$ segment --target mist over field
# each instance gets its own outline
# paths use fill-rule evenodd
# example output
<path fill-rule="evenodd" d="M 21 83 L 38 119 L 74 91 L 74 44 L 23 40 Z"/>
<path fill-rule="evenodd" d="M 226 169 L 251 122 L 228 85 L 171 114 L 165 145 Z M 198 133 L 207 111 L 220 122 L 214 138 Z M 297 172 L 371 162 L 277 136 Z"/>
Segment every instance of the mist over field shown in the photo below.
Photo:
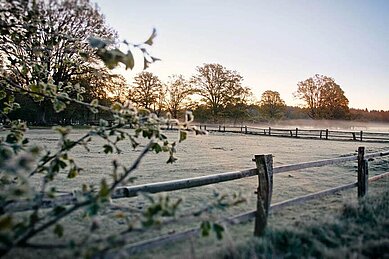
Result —
<path fill-rule="evenodd" d="M 375 132 L 382 132 L 384 133 L 389 132 L 389 123 L 371 122 L 356 121 L 344 120 L 309 120 L 302 119 L 298 120 L 283 120 L 275 122 L 265 123 L 261 123 L 247 124 L 249 125 L 261 127 L 262 126 L 268 126 L 284 128 L 293 129 L 293 128 L 312 129 L 322 129 L 345 130 L 352 130 L 359 131 L 359 130 Z"/>

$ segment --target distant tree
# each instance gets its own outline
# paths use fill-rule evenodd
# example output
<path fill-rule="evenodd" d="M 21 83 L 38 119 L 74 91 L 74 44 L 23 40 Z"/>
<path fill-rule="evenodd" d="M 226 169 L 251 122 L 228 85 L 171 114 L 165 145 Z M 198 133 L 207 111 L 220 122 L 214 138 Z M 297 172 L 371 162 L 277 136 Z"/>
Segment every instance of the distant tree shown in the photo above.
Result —
<path fill-rule="evenodd" d="M 264 118 L 272 120 L 273 119 L 279 119 L 282 117 L 286 106 L 284 101 L 281 99 L 280 94 L 276 91 L 266 90 L 268 91 L 263 92 L 261 97 L 260 104 L 260 111 Z"/>
<path fill-rule="evenodd" d="M 43 91 L 42 85 L 51 82 L 55 85 L 65 85 L 77 77 L 97 71 L 104 70 L 109 73 L 106 67 L 98 60 L 94 50 L 89 45 L 87 39 L 92 36 L 113 40 L 117 36 L 105 23 L 104 18 L 95 5 L 88 0 L 49 0 L 35 1 L 31 0 L 21 1 L 3 0 L 0 4 L 0 56 L 4 61 L 3 65 L 7 76 L 27 90 L 31 89 Z M 53 106 L 46 100 L 41 100 L 40 109 L 41 122 L 46 123 L 46 113 Z M 100 80 L 97 84 L 104 84 L 104 80 Z"/>
<path fill-rule="evenodd" d="M 155 101 L 152 106 L 152 110 L 157 116 L 161 116 L 163 111 L 167 110 L 166 109 L 167 87 L 166 89 L 166 86 L 162 82 L 156 92 L 156 97 Z"/>
<path fill-rule="evenodd" d="M 143 71 L 137 75 L 134 79 L 135 80 L 129 91 L 129 99 L 137 105 L 144 108 L 149 109 L 156 108 L 158 99 L 162 88 L 162 83 L 158 77 L 151 72 Z"/>
<path fill-rule="evenodd" d="M 219 64 L 205 64 L 201 67 L 196 67 L 197 74 L 193 76 L 191 80 L 193 87 L 198 94 L 203 97 L 202 101 L 206 103 L 210 109 L 215 120 L 227 105 L 233 105 L 244 102 L 248 94 L 249 89 L 242 86 L 243 77 L 237 72 L 230 70 Z"/>
<path fill-rule="evenodd" d="M 169 81 L 166 86 L 167 86 L 167 91 L 166 106 L 173 118 L 178 118 L 178 115 L 179 111 L 183 109 L 185 104 L 185 100 L 187 100 L 189 96 L 193 93 L 193 90 L 189 82 L 181 75 L 175 75 L 171 76 Z"/>
<path fill-rule="evenodd" d="M 304 101 L 305 101 L 309 116 L 314 119 L 338 119 L 347 118 L 349 111 L 348 103 L 349 103 L 348 99 L 345 97 L 344 92 L 338 84 L 336 84 L 333 78 L 322 75 L 316 75 L 298 83 L 298 89 L 294 96 L 296 96 Z"/>

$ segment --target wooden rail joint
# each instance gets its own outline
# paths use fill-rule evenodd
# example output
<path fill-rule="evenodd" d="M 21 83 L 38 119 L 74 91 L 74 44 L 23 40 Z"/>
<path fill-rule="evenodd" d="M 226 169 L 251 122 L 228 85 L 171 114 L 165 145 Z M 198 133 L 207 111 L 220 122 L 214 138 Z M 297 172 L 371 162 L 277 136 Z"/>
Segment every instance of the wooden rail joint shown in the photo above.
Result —
<path fill-rule="evenodd" d="M 254 236 L 260 237 L 259 236 L 263 235 L 265 229 L 267 224 L 267 218 L 269 213 L 272 195 L 273 183 L 273 155 L 255 155 L 255 159 L 256 165 L 258 172 L 258 188 L 256 193 L 257 195 L 257 206 L 255 218 Z"/>

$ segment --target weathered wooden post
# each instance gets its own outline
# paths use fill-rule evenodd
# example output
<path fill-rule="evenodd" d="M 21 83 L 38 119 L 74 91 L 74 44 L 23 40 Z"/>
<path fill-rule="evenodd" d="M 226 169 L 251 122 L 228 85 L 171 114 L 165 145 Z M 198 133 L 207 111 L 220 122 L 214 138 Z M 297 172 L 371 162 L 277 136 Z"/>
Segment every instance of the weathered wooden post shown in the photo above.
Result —
<path fill-rule="evenodd" d="M 205 132 L 207 129 L 205 124 L 204 127 Z"/>
<path fill-rule="evenodd" d="M 364 154 L 365 148 L 363 147 L 359 147 L 358 150 L 358 182 L 357 186 L 358 190 L 358 197 L 363 197 L 366 195 L 368 188 L 368 162 L 365 158 L 364 160 Z"/>
<path fill-rule="evenodd" d="M 263 129 L 264 135 L 266 135 L 266 131 L 267 130 Z"/>
<path fill-rule="evenodd" d="M 325 133 L 326 137 L 326 140 L 328 140 L 328 138 L 329 132 L 327 128 L 326 131 L 326 135 Z"/>
<path fill-rule="evenodd" d="M 271 127 L 269 127 L 269 137 L 271 134 Z"/>
<path fill-rule="evenodd" d="M 257 195 L 257 208 L 255 218 L 254 236 L 260 237 L 263 234 L 267 224 L 267 219 L 269 212 L 271 202 L 273 185 L 273 160 L 272 155 L 255 155 L 255 160 L 258 172 L 258 188 L 256 193 Z"/>
<path fill-rule="evenodd" d="M 248 133 L 247 128 L 247 126 L 245 126 L 245 134 L 247 134 Z"/>
<path fill-rule="evenodd" d="M 226 127 L 224 125 L 223 127 L 223 132 L 227 131 L 226 130 Z"/>
<path fill-rule="evenodd" d="M 356 136 L 355 132 L 352 132 L 352 136 L 354 141 L 356 141 Z"/>
<path fill-rule="evenodd" d="M 290 132 L 290 136 L 293 137 L 293 133 L 291 129 Z"/>
<path fill-rule="evenodd" d="M 243 126 L 240 126 L 240 132 L 243 133 Z"/>
<path fill-rule="evenodd" d="M 363 136 L 362 138 L 363 134 L 363 131 L 361 129 L 360 134 L 360 141 L 363 141 Z"/>
<path fill-rule="evenodd" d="M 295 136 L 297 139 L 298 135 L 298 128 L 296 128 L 295 131 Z"/>
<path fill-rule="evenodd" d="M 320 130 L 320 139 L 322 139 L 322 130 Z"/>
<path fill-rule="evenodd" d="M 219 130 L 218 130 L 220 133 L 221 129 L 221 125 L 219 125 Z"/>

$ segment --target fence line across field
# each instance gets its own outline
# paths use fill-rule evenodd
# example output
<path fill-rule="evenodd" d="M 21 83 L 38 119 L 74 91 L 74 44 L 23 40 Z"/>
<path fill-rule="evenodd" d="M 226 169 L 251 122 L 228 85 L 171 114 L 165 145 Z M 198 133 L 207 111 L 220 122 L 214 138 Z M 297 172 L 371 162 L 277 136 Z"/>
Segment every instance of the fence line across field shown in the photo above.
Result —
<path fill-rule="evenodd" d="M 339 130 L 319 129 L 305 129 L 295 128 L 291 129 L 279 128 L 274 128 L 270 127 L 264 128 L 251 126 L 247 126 L 211 125 L 198 125 L 199 128 L 206 130 L 210 132 L 217 132 L 240 133 L 252 135 L 258 135 L 280 137 L 285 137 L 305 139 L 337 140 L 340 141 L 379 142 L 389 142 L 389 133 L 380 132 L 356 131 L 343 131 Z"/>
<path fill-rule="evenodd" d="M 364 153 L 364 147 L 358 147 L 358 155 L 341 157 L 273 167 L 273 155 L 255 155 L 254 160 L 256 163 L 256 168 L 239 171 L 223 173 L 191 178 L 126 187 L 120 187 L 116 189 L 112 196 L 113 199 L 125 198 L 137 196 L 141 192 L 156 193 L 191 188 L 249 177 L 258 176 L 258 187 L 256 191 L 257 199 L 257 209 L 227 218 L 223 218 L 219 219 L 219 223 L 226 224 L 236 224 L 255 218 L 254 231 L 254 236 L 261 236 L 263 233 L 267 224 L 268 214 L 272 211 L 276 211 L 284 207 L 301 203 L 351 188 L 357 187 L 358 193 L 358 197 L 362 197 L 366 195 L 368 191 L 368 182 L 376 181 L 384 177 L 389 176 L 389 172 L 368 178 L 368 163 L 378 157 L 389 156 L 389 151 L 378 152 L 369 154 Z M 271 200 L 273 187 L 273 175 L 276 174 L 310 168 L 343 163 L 358 160 L 358 178 L 357 182 L 335 187 L 325 190 L 291 199 L 273 204 L 271 204 Z M 198 236 L 200 232 L 200 228 L 194 228 L 185 231 L 166 235 L 130 244 L 123 248 L 128 253 L 134 253 L 149 248 L 159 246 L 171 241 L 184 239 L 189 237 Z M 53 199 L 43 198 L 42 208 L 47 208 L 62 205 L 69 205 L 77 202 L 76 196 L 72 194 L 61 195 Z M 27 202 L 12 204 L 4 209 L 6 211 L 22 211 L 32 209 L 38 204 Z M 101 256 L 109 258 L 117 256 L 121 251 L 111 250 Z"/>
<path fill-rule="evenodd" d="M 257 176 L 257 168 L 246 169 L 246 170 L 223 173 L 209 175 L 184 179 L 138 185 L 126 187 L 118 187 L 112 196 L 112 199 L 135 197 L 141 192 L 152 193 L 166 192 L 208 185 L 228 181 L 249 177 Z M 315 167 L 319 167 L 327 165 L 332 165 L 357 160 L 357 155 L 352 156 L 348 156 L 300 163 L 280 166 L 273 168 L 273 174 L 276 174 Z M 48 198 L 43 200 L 42 207 L 44 208 L 48 208 L 60 205 L 69 205 L 77 202 L 77 198 L 75 194 L 70 193 L 61 195 L 55 198 Z M 29 210 L 33 208 L 35 204 L 28 202 L 23 202 L 25 203 L 12 204 L 6 209 L 9 211 L 20 211 Z M 368 159 L 385 156 L 389 155 L 389 151 L 385 151 L 379 152 L 364 155 L 367 160 Z"/>

